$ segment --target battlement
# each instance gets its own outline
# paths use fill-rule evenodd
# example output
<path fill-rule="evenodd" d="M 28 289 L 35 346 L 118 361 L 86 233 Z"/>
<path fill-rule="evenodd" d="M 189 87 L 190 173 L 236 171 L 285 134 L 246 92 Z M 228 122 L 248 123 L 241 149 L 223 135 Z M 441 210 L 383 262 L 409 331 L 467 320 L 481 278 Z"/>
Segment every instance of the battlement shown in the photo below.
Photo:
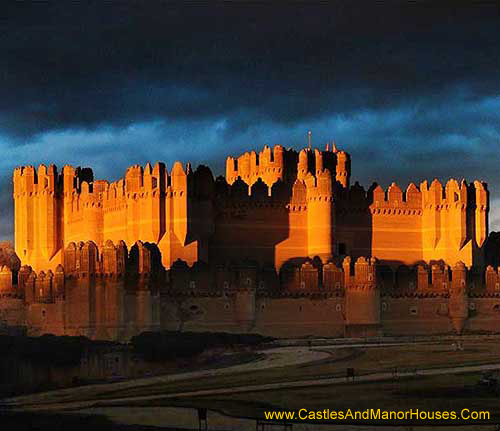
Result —
<path fill-rule="evenodd" d="M 271 265 L 260 265 L 254 262 L 235 262 L 214 266 L 196 264 L 191 267 L 184 262 L 179 260 L 175 262 L 170 271 L 171 288 L 176 291 L 185 291 L 194 293 L 240 289 L 257 289 L 264 296 L 287 292 L 291 293 L 326 292 L 341 291 L 345 288 L 351 289 L 376 289 L 376 282 L 375 259 L 358 258 L 350 268 L 350 258 L 345 258 L 343 267 L 337 266 L 334 262 L 322 263 L 309 260 L 294 263 L 290 262 L 285 265 L 278 271 Z"/>
<path fill-rule="evenodd" d="M 306 187 L 306 196 L 308 202 L 315 201 L 333 201 L 333 187 L 332 176 L 331 172 L 327 169 L 320 169 L 322 170 L 317 170 L 315 176 L 309 173 L 305 176 L 303 180 Z"/>
<path fill-rule="evenodd" d="M 488 265 L 486 269 L 485 277 L 486 289 L 490 292 L 495 292 L 500 293 L 500 267 L 495 269 L 490 265 Z"/>
<path fill-rule="evenodd" d="M 314 175 L 327 169 L 343 187 L 347 187 L 350 175 L 350 157 L 346 152 L 337 150 L 334 146 L 331 150 L 328 143 L 324 151 L 308 149 L 304 149 L 299 152 L 291 149 L 285 149 L 279 145 L 275 146 L 273 150 L 267 146 L 258 154 L 254 151 L 245 153 L 236 158 L 230 156 L 226 160 L 226 181 L 232 185 L 239 177 L 251 187 L 259 178 L 270 187 L 279 180 L 291 184 L 297 179 L 303 180 L 309 173 Z"/>
<path fill-rule="evenodd" d="M 260 178 L 270 187 L 278 179 L 283 180 L 285 175 L 285 161 L 294 157 L 294 150 L 285 150 L 281 145 L 276 145 L 272 151 L 270 147 L 265 146 L 263 150 L 257 153 L 255 151 L 247 152 L 236 158 L 231 157 L 227 157 L 226 162 L 226 179 L 230 185 L 240 177 L 250 186 Z"/>
<path fill-rule="evenodd" d="M 342 265 L 345 279 L 344 284 L 347 289 L 365 289 L 365 290 L 377 288 L 376 269 L 376 261 L 374 258 L 368 259 L 364 257 L 359 257 L 352 266 L 352 258 L 348 256 L 344 258 Z"/>
<path fill-rule="evenodd" d="M 69 243 L 64 252 L 64 266 L 59 266 L 64 269 L 67 278 L 82 278 L 98 276 L 112 276 L 121 277 L 127 274 L 132 274 L 144 276 L 154 276 L 161 275 L 164 269 L 161 263 L 161 254 L 156 245 L 138 241 L 132 246 L 129 252 L 124 241 L 120 241 L 116 246 L 111 240 L 107 240 L 104 246 L 100 248 L 92 241 L 82 242 L 77 244 L 73 242 Z"/>
<path fill-rule="evenodd" d="M 488 200 L 488 193 L 486 184 L 478 181 L 468 184 L 463 179 L 460 183 L 455 179 L 449 179 L 444 187 L 436 178 L 429 187 L 427 180 L 423 181 L 418 188 L 414 183 L 410 183 L 405 191 L 394 181 L 386 190 L 375 182 L 367 191 L 357 182 L 349 188 L 349 193 L 341 195 L 343 202 L 347 204 L 369 205 L 374 209 L 380 208 L 413 209 L 421 210 L 425 208 L 440 210 L 446 210 L 452 208 L 465 208 L 469 206 L 476 208 L 476 201 L 483 211 L 487 210 Z"/>

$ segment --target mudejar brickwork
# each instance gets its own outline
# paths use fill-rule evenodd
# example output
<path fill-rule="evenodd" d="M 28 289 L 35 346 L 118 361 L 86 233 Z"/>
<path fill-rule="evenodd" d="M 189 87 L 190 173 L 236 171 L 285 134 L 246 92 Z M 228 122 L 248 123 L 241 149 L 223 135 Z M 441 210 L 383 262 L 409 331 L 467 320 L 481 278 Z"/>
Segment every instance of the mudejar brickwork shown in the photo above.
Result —
<path fill-rule="evenodd" d="M 404 192 L 395 182 L 386 190 L 375 184 L 366 190 L 357 183 L 351 184 L 351 159 L 348 153 L 327 146 L 324 151 L 305 149 L 298 152 L 278 146 L 227 158 L 225 177 L 214 178 L 209 168 L 201 165 L 195 170 L 177 161 L 170 170 L 163 164 L 130 167 L 117 183 L 94 179 L 92 169 L 65 166 L 60 173 L 55 166 L 19 167 L 13 173 L 13 193 L 15 212 L 15 251 L 2 252 L 11 259 L 0 270 L 1 308 L 8 323 L 28 327 L 32 333 L 50 332 L 87 335 L 96 338 L 125 338 L 144 329 L 179 328 L 261 332 L 276 336 L 406 334 L 493 331 L 500 329 L 500 282 L 498 271 L 486 262 L 488 242 L 488 191 L 485 183 L 450 180 L 443 186 L 438 180 L 409 185 Z"/>

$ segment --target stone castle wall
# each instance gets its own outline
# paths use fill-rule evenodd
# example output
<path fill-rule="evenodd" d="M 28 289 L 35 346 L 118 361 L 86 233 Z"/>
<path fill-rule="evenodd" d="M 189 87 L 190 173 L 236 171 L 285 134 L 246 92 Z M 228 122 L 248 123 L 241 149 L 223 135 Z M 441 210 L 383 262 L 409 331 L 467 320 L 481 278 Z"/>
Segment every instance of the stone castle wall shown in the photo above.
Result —
<path fill-rule="evenodd" d="M 208 168 L 201 166 L 195 171 L 176 162 L 170 172 L 163 163 L 130 167 L 121 180 L 112 183 L 94 179 L 92 170 L 65 166 L 59 174 L 55 166 L 23 167 L 16 169 L 13 176 L 15 212 L 15 250 L 20 259 L 37 270 L 53 270 L 64 261 L 63 250 L 72 242 L 91 241 L 101 248 L 108 240 L 130 244 L 140 241 L 156 244 L 161 252 L 162 263 L 167 269 L 179 258 L 191 264 L 198 261 L 214 264 L 230 259 L 250 259 L 272 264 L 277 268 L 296 259 L 318 257 L 324 263 L 339 255 L 370 256 L 394 265 L 442 260 L 450 265 L 462 260 L 468 267 L 484 265 L 484 243 L 487 236 L 488 192 L 485 183 L 450 180 L 444 186 L 435 179 L 430 185 L 425 181 L 418 187 L 411 183 L 405 192 L 394 182 L 385 192 L 379 185 L 365 190 L 357 183 L 350 187 L 351 162 L 348 154 L 334 148 L 323 151 L 306 149 L 298 152 L 277 146 L 226 160 L 226 178 L 220 177 L 215 180 Z"/>
<path fill-rule="evenodd" d="M 483 274 L 468 270 L 462 262 L 450 267 L 443 264 L 402 266 L 395 271 L 371 259 L 346 257 L 340 265 L 309 260 L 302 263 L 288 264 L 278 272 L 273 268 L 249 261 L 216 266 L 197 263 L 191 266 L 178 259 L 168 271 L 160 267 L 161 258 L 154 245 L 139 242 L 128 250 L 123 243 L 116 245 L 110 242 L 101 250 L 91 242 L 77 245 L 70 243 L 64 252 L 68 264 L 67 268 L 59 266 L 55 272 L 37 272 L 26 266 L 10 272 L 11 284 L 0 291 L 0 313 L 5 323 L 14 326 L 27 326 L 29 334 L 83 335 L 95 339 L 126 340 L 142 331 L 163 329 L 206 331 L 253 332 L 279 337 L 325 336 L 422 335 L 473 332 L 497 332 L 500 322 L 500 272 L 489 265 Z"/>
<path fill-rule="evenodd" d="M 410 184 L 404 192 L 395 182 L 386 190 L 375 184 L 366 190 L 357 183 L 350 185 L 351 159 L 347 153 L 327 146 L 324 151 L 305 149 L 298 152 L 278 146 L 226 159 L 226 177 L 214 178 L 208 167 L 200 166 L 195 170 L 176 162 L 170 171 L 163 163 L 130 166 L 122 179 L 112 183 L 94 179 L 92 169 L 66 166 L 59 173 L 55 166 L 21 167 L 14 171 L 15 250 L 0 253 L 0 307 L 10 322 L 24 322 L 33 333 L 83 334 L 93 338 L 124 339 L 144 329 L 172 328 L 254 331 L 277 336 L 329 335 L 364 336 L 380 334 L 437 333 L 489 330 L 497 325 L 496 304 L 500 283 L 498 272 L 490 266 L 485 270 L 485 241 L 488 234 L 488 191 L 485 183 L 450 180 L 443 186 L 439 181 Z"/>

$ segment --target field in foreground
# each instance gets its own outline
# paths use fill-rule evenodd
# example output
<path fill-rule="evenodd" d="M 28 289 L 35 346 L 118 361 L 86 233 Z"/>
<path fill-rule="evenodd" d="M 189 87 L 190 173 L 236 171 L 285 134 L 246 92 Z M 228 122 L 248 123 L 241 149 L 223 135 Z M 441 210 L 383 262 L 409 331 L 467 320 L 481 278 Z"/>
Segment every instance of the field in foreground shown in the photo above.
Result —
<path fill-rule="evenodd" d="M 188 407 L 186 423 L 190 423 L 197 417 L 194 408 L 204 407 L 225 416 L 229 425 L 239 418 L 263 418 L 265 410 L 321 410 L 372 409 L 401 410 L 413 409 L 428 410 L 454 410 L 459 412 L 463 409 L 489 411 L 491 415 L 488 424 L 500 423 L 499 391 L 478 384 L 484 368 L 500 369 L 500 347 L 497 339 L 477 340 L 464 340 L 464 350 L 456 351 L 451 342 L 374 346 L 375 345 L 323 346 L 310 349 L 305 346 L 300 346 L 263 350 L 264 360 L 215 370 L 185 373 L 172 376 L 161 376 L 113 384 L 96 385 L 22 397 L 6 400 L 12 408 L 28 411 L 50 410 L 56 412 L 69 409 L 83 413 L 100 414 L 116 423 L 164 426 L 177 424 L 175 416 L 171 418 L 172 424 L 163 413 L 177 407 Z M 354 382 L 346 382 L 345 373 L 348 367 L 355 369 L 356 377 Z M 443 422 L 439 425 L 458 426 L 457 422 Z M 145 412 L 155 410 L 154 416 Z M 461 424 L 473 424 L 467 420 Z M 475 422 L 476 430 L 480 423 Z"/>

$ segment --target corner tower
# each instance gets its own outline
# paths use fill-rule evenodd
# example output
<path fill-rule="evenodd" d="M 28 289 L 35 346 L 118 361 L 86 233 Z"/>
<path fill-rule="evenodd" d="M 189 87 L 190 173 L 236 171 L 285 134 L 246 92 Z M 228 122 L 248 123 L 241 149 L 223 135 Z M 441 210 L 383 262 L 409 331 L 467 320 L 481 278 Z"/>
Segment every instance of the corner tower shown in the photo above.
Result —
<path fill-rule="evenodd" d="M 59 187 L 59 179 L 55 165 L 50 165 L 48 168 L 44 165 L 40 165 L 37 172 L 32 165 L 15 169 L 13 176 L 13 187 L 15 227 L 15 246 L 17 255 L 24 261 L 32 262 L 34 266 L 49 268 L 60 263 L 61 255 L 60 251 L 63 240 L 61 199 Z"/>

